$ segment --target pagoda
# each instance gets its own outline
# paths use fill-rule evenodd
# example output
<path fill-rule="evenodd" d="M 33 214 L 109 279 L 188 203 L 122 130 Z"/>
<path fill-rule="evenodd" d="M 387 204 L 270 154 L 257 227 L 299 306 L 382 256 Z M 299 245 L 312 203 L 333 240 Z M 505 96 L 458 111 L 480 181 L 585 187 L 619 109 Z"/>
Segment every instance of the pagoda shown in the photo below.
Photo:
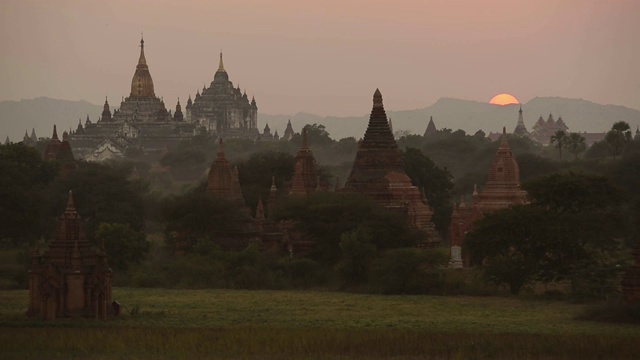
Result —
<path fill-rule="evenodd" d="M 85 317 L 105 319 L 109 316 L 109 308 L 111 303 L 113 276 L 108 263 L 103 243 L 98 251 L 94 250 L 91 243 L 87 239 L 82 221 L 74 206 L 73 195 L 70 190 L 66 209 L 58 220 L 54 238 L 51 242 L 47 251 L 41 256 L 37 250 L 32 254 L 29 272 L 29 308 L 26 314 L 32 317 L 39 317 L 49 320 L 68 317 Z"/>
<path fill-rule="evenodd" d="M 523 136 L 529 136 L 529 133 L 524 123 L 522 106 L 520 106 L 518 120 L 516 127 L 513 132 L 514 135 Z"/>
<path fill-rule="evenodd" d="M 295 159 L 294 174 L 292 178 L 292 187 L 289 195 L 307 195 L 315 191 L 319 185 L 316 160 L 312 152 L 309 147 L 308 142 L 306 129 L 303 129 L 302 133 L 303 139 L 302 145 L 297 154 Z"/>
<path fill-rule="evenodd" d="M 456 268 L 471 265 L 470 259 L 464 251 L 464 235 L 472 229 L 474 223 L 488 213 L 516 205 L 523 205 L 528 203 L 528 195 L 520 186 L 520 180 L 519 167 L 507 141 L 506 129 L 503 128 L 501 143 L 489 169 L 488 180 L 482 192 L 478 192 L 477 186 L 474 186 L 471 206 L 467 207 L 463 198 L 457 208 L 454 207 L 450 228 L 451 246 L 451 265 Z"/>
<path fill-rule="evenodd" d="M 430 119 L 424 134 L 423 136 L 426 137 L 433 135 L 437 133 L 437 129 L 433 120 L 433 118 L 434 117 L 430 116 Z"/>
<path fill-rule="evenodd" d="M 290 141 L 293 137 L 295 134 L 294 129 L 293 131 L 292 125 L 290 119 L 289 119 L 283 136 L 282 137 L 283 140 Z"/>
<path fill-rule="evenodd" d="M 201 93 L 198 90 L 192 103 L 190 97 L 186 107 L 186 115 L 187 121 L 195 124 L 200 127 L 206 128 L 208 132 L 216 134 L 221 137 L 230 138 L 239 137 L 257 139 L 259 135 L 257 124 L 257 104 L 254 97 L 249 101 L 246 91 L 242 92 L 239 86 L 234 87 L 224 66 L 222 51 L 219 60 L 219 66 L 209 87 L 204 86 Z"/>
<path fill-rule="evenodd" d="M 389 126 L 380 91 L 376 89 L 373 98 L 373 105 L 367 129 L 358 149 L 352 169 L 342 191 L 361 193 L 367 196 L 380 206 L 405 213 L 412 228 L 426 232 L 427 237 L 420 246 L 434 246 L 440 242 L 440 238 L 432 222 L 433 212 L 417 187 L 412 184 L 411 180 L 404 170 L 404 163 L 396 142 Z"/>
<path fill-rule="evenodd" d="M 223 139 L 220 137 L 217 152 L 217 156 L 210 168 L 207 181 L 206 192 L 214 196 L 240 202 L 244 205 L 244 201 L 238 177 L 237 168 L 231 168 L 225 154 L 224 150 Z"/>
<path fill-rule="evenodd" d="M 83 127 L 81 123 L 70 137 L 76 157 L 91 161 L 100 161 L 124 157 L 128 149 L 140 151 L 146 155 L 154 153 L 158 155 L 168 145 L 172 145 L 192 137 L 195 131 L 195 126 L 185 122 L 178 98 L 174 115 L 166 108 L 163 98 L 156 96 L 154 84 L 145 55 L 145 41 L 141 38 L 139 59 L 131 83 L 129 96 L 123 97 L 119 107 L 111 110 L 111 106 L 106 96 L 101 115 L 97 122 L 91 122 L 88 117 Z"/>
<path fill-rule="evenodd" d="M 49 161 L 54 161 L 60 163 L 62 172 L 66 175 L 77 167 L 69 141 L 69 134 L 65 131 L 63 134 L 63 141 L 59 140 L 57 133 L 56 125 L 54 125 L 52 136 L 44 152 L 44 158 Z"/>

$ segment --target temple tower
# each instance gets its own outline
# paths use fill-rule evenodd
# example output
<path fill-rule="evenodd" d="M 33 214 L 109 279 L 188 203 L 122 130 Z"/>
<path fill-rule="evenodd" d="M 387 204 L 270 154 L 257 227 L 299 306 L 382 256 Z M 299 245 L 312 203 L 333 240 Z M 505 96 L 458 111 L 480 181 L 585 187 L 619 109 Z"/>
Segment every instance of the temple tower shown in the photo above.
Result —
<path fill-rule="evenodd" d="M 425 246 L 432 246 L 440 242 L 440 238 L 435 229 L 432 220 L 433 213 L 428 204 L 422 198 L 419 189 L 412 184 L 411 180 L 405 173 L 403 160 L 388 123 L 380 91 L 376 89 L 373 98 L 373 105 L 368 126 L 363 139 L 359 146 L 351 172 L 344 186 L 344 191 L 360 193 L 366 195 L 382 207 L 402 212 L 406 214 L 412 228 L 426 232 L 428 238 L 420 245 Z"/>
<path fill-rule="evenodd" d="M 293 195 L 307 195 L 315 191 L 319 184 L 317 173 L 317 163 L 313 154 L 308 145 L 308 141 L 306 129 L 303 128 L 302 134 L 303 136 L 303 143 L 296 156 L 295 161 L 294 174 L 292 178 L 292 188 L 290 194 Z"/>
<path fill-rule="evenodd" d="M 151 77 L 144 53 L 144 39 L 141 37 L 140 46 L 140 54 L 136 70 L 132 79 L 130 97 L 134 98 L 155 97 L 153 81 Z"/>
<path fill-rule="evenodd" d="M 86 237 L 82 221 L 74 206 L 73 195 L 70 190 L 66 209 L 58 220 L 54 238 L 51 242 L 47 251 L 41 256 L 36 250 L 32 255 L 29 273 L 29 308 L 26 315 L 40 317 L 49 320 L 66 317 L 88 317 L 106 319 L 109 315 L 113 280 L 103 243 L 100 250 L 96 252 Z"/>
<path fill-rule="evenodd" d="M 520 105 L 518 120 L 517 124 L 513 132 L 516 135 L 523 136 L 527 136 L 530 134 L 529 133 L 524 123 L 523 116 L 523 111 L 521 106 Z"/>
<path fill-rule="evenodd" d="M 455 206 L 450 227 L 451 247 L 451 259 L 450 263 L 452 267 L 470 266 L 471 262 L 469 257 L 464 248 L 464 235 L 473 229 L 474 223 L 488 213 L 515 205 L 528 204 L 528 194 L 520 188 L 520 178 L 518 165 L 508 143 L 506 131 L 504 127 L 500 146 L 490 166 L 488 180 L 483 191 L 479 192 L 476 186 L 474 186 L 471 206 L 467 207 L 462 199 L 457 209 Z"/>
<path fill-rule="evenodd" d="M 294 133 L 290 119 L 289 119 L 283 136 L 282 137 L 283 140 L 290 141 L 292 137 L 293 137 L 295 133 Z"/>
<path fill-rule="evenodd" d="M 244 203 L 244 199 L 241 190 L 237 174 L 237 169 L 232 169 L 227 160 L 224 151 L 223 139 L 220 138 L 216 157 L 209 170 L 206 192 L 215 196 L 231 200 L 235 200 Z"/>
<path fill-rule="evenodd" d="M 101 115 L 101 122 L 111 122 L 112 120 L 112 116 L 107 98 L 105 96 L 105 103 L 103 107 L 103 111 Z"/>
<path fill-rule="evenodd" d="M 49 161 L 56 161 L 57 159 L 58 151 L 59 153 L 61 143 L 58 137 L 57 132 L 56 125 L 54 124 L 52 137 L 51 138 L 44 153 L 44 158 Z"/>
<path fill-rule="evenodd" d="M 423 136 L 425 137 L 433 135 L 437 133 L 437 130 L 435 124 L 433 120 L 433 116 L 430 116 L 430 119 L 427 127 Z"/>

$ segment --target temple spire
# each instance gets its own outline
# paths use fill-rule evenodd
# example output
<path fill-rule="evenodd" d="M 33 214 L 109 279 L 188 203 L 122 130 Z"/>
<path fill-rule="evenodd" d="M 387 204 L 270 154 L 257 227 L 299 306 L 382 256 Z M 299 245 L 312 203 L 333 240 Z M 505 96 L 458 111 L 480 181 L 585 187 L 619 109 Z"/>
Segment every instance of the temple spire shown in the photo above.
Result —
<path fill-rule="evenodd" d="M 66 210 L 75 211 L 74 200 L 72 190 L 69 190 L 68 201 L 66 208 Z"/>
<path fill-rule="evenodd" d="M 59 140 L 57 133 L 56 125 L 54 124 L 52 139 L 53 140 Z"/>
<path fill-rule="evenodd" d="M 381 93 L 378 87 L 374 93 L 373 100 L 373 107 L 383 107 L 383 102 Z"/>
<path fill-rule="evenodd" d="M 219 65 L 218 71 L 225 71 L 223 61 L 223 54 L 221 50 L 220 54 Z"/>
<path fill-rule="evenodd" d="M 140 48 L 141 48 L 139 60 L 138 65 L 147 65 L 145 56 L 144 51 L 144 40 L 142 35 L 141 34 Z"/>

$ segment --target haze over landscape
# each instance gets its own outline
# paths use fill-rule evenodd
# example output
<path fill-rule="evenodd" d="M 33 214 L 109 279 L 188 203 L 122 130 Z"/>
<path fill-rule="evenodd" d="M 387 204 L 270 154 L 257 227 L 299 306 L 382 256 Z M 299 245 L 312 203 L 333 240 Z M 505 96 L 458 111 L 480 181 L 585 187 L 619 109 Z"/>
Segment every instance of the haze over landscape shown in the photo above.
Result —
<path fill-rule="evenodd" d="M 0 100 L 21 100 L 44 96 L 55 99 L 81 100 L 100 105 L 106 95 L 114 103 L 127 94 L 138 52 L 140 32 L 144 32 L 147 58 L 158 96 L 163 96 L 169 107 L 207 85 L 217 68 L 218 54 L 222 49 L 232 81 L 257 99 L 260 114 L 295 114 L 300 112 L 326 116 L 363 116 L 368 110 L 372 89 L 381 88 L 387 109 L 395 111 L 424 108 L 444 97 L 486 102 L 498 93 L 509 92 L 525 104 L 535 97 L 558 96 L 640 109 L 640 71 L 637 65 L 640 47 L 635 37 L 640 31 L 640 24 L 636 20 L 640 3 L 632 0 L 596 1 L 472 1 L 405 1 L 401 2 L 359 1 L 329 1 L 313 4 L 287 0 L 218 2 L 192 1 L 187 4 L 165 1 L 8 1 L 1 2 L 2 26 L 0 41 L 4 50 L 0 70 Z M 607 127 L 584 124 L 587 130 L 605 131 Z M 438 123 L 441 127 L 460 128 L 457 124 Z M 529 113 L 529 121 L 535 121 L 539 113 Z M 8 121 L 20 121 L 3 117 L 3 130 Z"/>

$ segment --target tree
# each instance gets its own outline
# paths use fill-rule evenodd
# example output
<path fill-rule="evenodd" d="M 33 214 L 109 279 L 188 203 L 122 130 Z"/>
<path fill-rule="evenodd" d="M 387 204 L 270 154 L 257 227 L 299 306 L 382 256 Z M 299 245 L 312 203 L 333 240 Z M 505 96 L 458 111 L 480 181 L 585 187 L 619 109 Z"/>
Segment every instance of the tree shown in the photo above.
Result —
<path fill-rule="evenodd" d="M 586 140 L 583 136 L 576 132 L 571 132 L 573 133 L 569 133 L 568 137 L 566 140 L 566 148 L 574 155 L 576 160 L 578 159 L 578 155 L 586 150 Z"/>
<path fill-rule="evenodd" d="M 337 268 L 342 277 L 343 282 L 347 285 L 355 285 L 367 282 L 370 266 L 376 255 L 376 246 L 371 243 L 371 236 L 366 228 L 358 228 L 353 231 L 342 233 L 339 246 L 343 253 L 342 260 L 338 263 Z"/>
<path fill-rule="evenodd" d="M 551 144 L 555 144 L 555 145 L 559 152 L 559 158 L 562 159 L 562 149 L 566 146 L 567 138 L 568 140 L 566 133 L 562 130 L 557 130 L 555 134 L 551 136 L 550 141 Z"/>
<path fill-rule="evenodd" d="M 608 145 L 614 158 L 618 155 L 622 153 L 628 144 L 632 139 L 632 135 L 631 130 L 629 124 L 623 121 L 613 123 L 612 129 L 605 135 L 605 141 Z"/>
<path fill-rule="evenodd" d="M 244 214 L 238 204 L 206 194 L 204 190 L 204 183 L 186 193 L 166 198 L 161 204 L 165 235 L 169 246 L 175 249 L 189 250 L 203 242 L 215 244 L 217 235 L 222 232 L 236 231 L 242 229 L 248 219 L 248 214 Z"/>
<path fill-rule="evenodd" d="M 81 162 L 78 168 L 67 176 L 57 178 L 49 187 L 49 191 L 53 206 L 50 211 L 53 216 L 57 216 L 66 203 L 69 190 L 73 190 L 74 200 L 77 210 L 86 224 L 87 236 L 91 241 L 95 240 L 94 234 L 101 223 L 107 223 L 128 224 L 134 231 L 143 231 L 145 219 L 144 204 L 144 197 L 148 190 L 144 182 L 129 180 L 130 167 L 126 166 L 121 166 L 117 163 L 103 164 L 99 163 Z"/>
<path fill-rule="evenodd" d="M 371 236 L 371 243 L 379 250 L 415 245 L 425 235 L 411 229 L 405 215 L 399 212 L 386 210 L 376 205 L 367 196 L 352 193 L 318 192 L 306 197 L 290 197 L 279 203 L 273 214 L 274 221 L 291 220 L 295 223 L 295 229 L 303 233 L 315 242 L 314 250 L 309 256 L 325 264 L 334 265 L 341 259 L 343 254 L 340 245 L 342 235 L 358 229 L 365 231 Z"/>
<path fill-rule="evenodd" d="M 270 188 L 272 183 L 272 177 L 274 177 L 277 188 L 282 191 L 284 183 L 291 179 L 294 169 L 295 158 L 291 155 L 283 152 L 275 151 L 262 151 L 252 155 L 246 160 L 237 163 L 239 176 L 239 180 L 242 185 L 242 190 L 246 201 L 253 209 L 257 205 L 259 196 L 265 201 L 269 195 Z"/>
<path fill-rule="evenodd" d="M 445 231 L 448 227 L 450 222 L 451 206 L 451 191 L 453 187 L 452 176 L 447 170 L 443 170 L 436 166 L 434 162 L 422 153 L 419 149 L 409 147 L 403 152 L 404 164 L 404 170 L 411 179 L 413 184 L 422 190 L 424 190 L 430 206 L 434 209 L 433 221 L 437 229 L 441 232 Z"/>
<path fill-rule="evenodd" d="M 97 242 L 104 245 L 109 260 L 109 264 L 112 268 L 120 270 L 127 270 L 128 266 L 133 263 L 138 264 L 144 257 L 149 249 L 150 245 L 146 238 L 146 235 L 142 232 L 133 230 L 128 224 L 117 224 L 103 223 L 99 225 L 95 235 Z"/>
<path fill-rule="evenodd" d="M 475 223 L 474 228 L 467 236 L 466 244 L 476 265 L 485 264 L 481 267 L 487 280 L 497 284 L 508 284 L 512 293 L 517 294 L 524 285 L 533 281 L 547 282 L 569 278 L 574 286 L 574 294 L 590 295 L 603 294 L 603 287 L 609 288 L 615 279 L 615 265 L 618 260 L 617 253 L 620 247 L 619 239 L 629 232 L 622 211 L 623 195 L 606 178 L 569 173 L 546 176 L 524 186 L 532 199 L 532 204 L 513 207 L 492 213 Z"/>
<path fill-rule="evenodd" d="M 7 242 L 11 244 L 29 244 L 46 235 L 54 227 L 56 214 L 52 214 L 48 211 L 52 205 L 47 189 L 49 185 L 57 175 L 59 170 L 57 164 L 49 162 L 43 160 L 40 153 L 34 148 L 20 143 L 0 145 L 0 242 Z"/>

